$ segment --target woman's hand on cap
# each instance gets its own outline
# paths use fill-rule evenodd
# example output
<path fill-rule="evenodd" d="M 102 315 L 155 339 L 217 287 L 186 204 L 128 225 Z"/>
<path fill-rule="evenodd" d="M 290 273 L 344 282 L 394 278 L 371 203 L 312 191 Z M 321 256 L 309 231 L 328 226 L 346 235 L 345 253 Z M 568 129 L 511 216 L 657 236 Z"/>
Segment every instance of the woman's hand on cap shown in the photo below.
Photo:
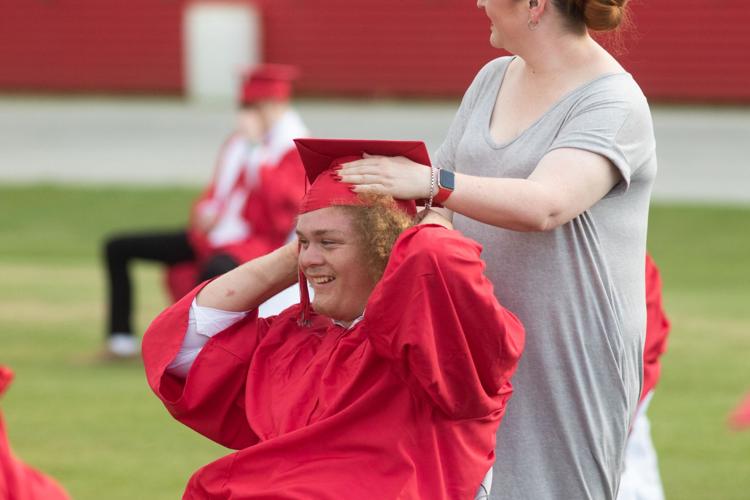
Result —
<path fill-rule="evenodd" d="M 431 171 L 429 167 L 414 162 L 404 157 L 390 157 L 365 154 L 363 159 L 343 164 L 338 172 L 342 182 L 353 184 L 353 190 L 358 193 L 371 193 L 389 195 L 398 199 L 421 199 L 429 197 Z"/>

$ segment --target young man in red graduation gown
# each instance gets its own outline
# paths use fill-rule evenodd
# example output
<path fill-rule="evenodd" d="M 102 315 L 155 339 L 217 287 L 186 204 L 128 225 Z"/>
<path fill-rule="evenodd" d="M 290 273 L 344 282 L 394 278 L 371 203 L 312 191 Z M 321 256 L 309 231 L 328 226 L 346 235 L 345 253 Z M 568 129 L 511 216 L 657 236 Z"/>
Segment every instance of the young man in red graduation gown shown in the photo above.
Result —
<path fill-rule="evenodd" d="M 105 250 L 109 288 L 109 298 L 107 350 L 113 357 L 126 357 L 137 354 L 138 346 L 131 323 L 132 296 L 128 263 L 135 259 L 161 262 L 168 265 L 167 284 L 174 301 L 190 290 L 199 282 L 227 271 L 246 261 L 274 250 L 288 241 L 293 230 L 299 202 L 304 192 L 304 172 L 292 138 L 307 135 L 307 131 L 299 116 L 290 106 L 291 84 L 297 70 L 288 65 L 260 65 L 243 75 L 240 93 L 237 131 L 229 137 L 221 149 L 212 180 L 192 208 L 189 228 L 172 231 L 153 231 L 115 235 L 106 241 Z"/>
<path fill-rule="evenodd" d="M 149 384 L 175 418 L 212 440 L 237 451 L 201 468 L 190 479 L 183 498 L 408 499 L 472 499 L 494 459 L 495 434 L 512 391 L 510 380 L 522 350 L 524 335 L 520 322 L 497 302 L 480 258 L 480 245 L 445 227 L 450 224 L 432 211 L 417 226 L 409 227 L 416 210 L 413 202 L 360 198 L 338 179 L 334 167 L 363 153 L 407 156 L 426 165 L 429 160 L 422 143 L 361 141 L 298 140 L 297 144 L 312 184 L 302 203 L 296 229 L 298 241 L 250 262 L 191 292 L 155 319 L 144 337 L 143 354 Z M 258 318 L 257 305 L 298 279 L 301 275 L 301 302 L 273 317 Z M 315 295 L 310 305 L 305 281 L 312 286 Z"/>
<path fill-rule="evenodd" d="M 2 414 L 0 411 L 0 499 L 7 500 L 68 500 L 69 498 L 65 491 L 55 481 L 20 461 L 13 453 L 10 447 L 6 433 Z M 13 372 L 7 367 L 0 365 L 0 398 L 4 394 L 13 379 Z"/>

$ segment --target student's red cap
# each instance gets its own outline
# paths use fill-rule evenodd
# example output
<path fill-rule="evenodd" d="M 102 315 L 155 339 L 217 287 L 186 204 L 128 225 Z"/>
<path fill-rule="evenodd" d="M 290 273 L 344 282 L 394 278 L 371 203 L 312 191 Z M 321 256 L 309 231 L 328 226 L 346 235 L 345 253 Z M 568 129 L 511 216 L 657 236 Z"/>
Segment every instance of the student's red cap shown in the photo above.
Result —
<path fill-rule="evenodd" d="M 295 139 L 295 143 L 305 168 L 309 186 L 301 205 L 300 214 L 335 205 L 361 205 L 362 203 L 356 194 L 351 189 L 351 185 L 338 181 L 337 168 L 343 163 L 361 159 L 364 153 L 385 156 L 403 156 L 417 163 L 430 166 L 430 159 L 425 144 L 420 141 L 397 141 L 334 139 Z M 396 200 L 398 207 L 413 217 L 416 213 L 416 203 L 412 200 Z"/>
<path fill-rule="evenodd" d="M 262 64 L 249 69 L 243 73 L 240 97 L 240 105 L 250 105 L 263 100 L 286 100 L 290 98 L 292 89 L 292 82 L 299 76 L 299 70 L 294 66 L 279 64 Z"/>

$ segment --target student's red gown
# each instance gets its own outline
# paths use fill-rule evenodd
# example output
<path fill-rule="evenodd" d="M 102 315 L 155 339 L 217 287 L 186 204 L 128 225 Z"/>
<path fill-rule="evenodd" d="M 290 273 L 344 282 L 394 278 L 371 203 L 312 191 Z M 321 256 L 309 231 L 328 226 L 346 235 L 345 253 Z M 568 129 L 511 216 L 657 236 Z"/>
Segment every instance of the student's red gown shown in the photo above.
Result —
<path fill-rule="evenodd" d="M 27 465 L 15 457 L 9 445 L 5 429 L 2 413 L 0 413 L 0 499 L 5 500 L 69 500 L 67 494 L 55 481 Z M 0 365 L 0 398 L 9 385 L 13 377 L 12 371 L 8 368 Z"/>
<path fill-rule="evenodd" d="M 647 321 L 643 359 L 644 373 L 641 401 L 652 391 L 660 378 L 661 366 L 660 359 L 666 350 L 670 324 L 663 307 L 662 300 L 662 284 L 659 271 L 652 258 L 647 254 L 646 259 L 646 276 L 645 280 L 646 290 L 646 299 Z"/>
<path fill-rule="evenodd" d="M 255 313 L 213 337 L 198 356 L 185 382 L 164 372 L 179 349 L 187 326 L 190 305 L 197 289 L 158 316 L 144 336 L 143 355 L 149 384 L 175 418 L 211 439 L 237 451 L 199 469 L 189 481 L 184 499 L 226 498 L 240 499 L 472 499 L 494 459 L 495 434 L 512 391 L 510 379 L 523 348 L 523 327 L 513 315 L 498 304 L 479 257 L 481 246 L 457 233 L 438 226 L 419 226 L 405 231 L 395 245 L 386 271 L 367 303 L 364 319 L 349 330 L 334 325 L 329 318 L 313 314 L 311 327 L 298 326 L 299 304 L 272 318 L 257 318 Z"/>

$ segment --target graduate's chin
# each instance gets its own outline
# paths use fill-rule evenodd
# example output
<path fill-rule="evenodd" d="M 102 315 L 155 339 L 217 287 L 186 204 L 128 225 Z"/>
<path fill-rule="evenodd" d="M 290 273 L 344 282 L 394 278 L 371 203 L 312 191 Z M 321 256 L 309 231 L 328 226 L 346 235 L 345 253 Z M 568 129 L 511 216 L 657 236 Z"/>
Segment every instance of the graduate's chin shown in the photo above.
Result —
<path fill-rule="evenodd" d="M 320 301 L 313 301 L 312 305 L 311 303 L 312 308 L 317 314 L 326 316 L 335 319 L 331 315 L 332 311 L 327 307 L 325 303 L 321 303 Z"/>
<path fill-rule="evenodd" d="M 351 318 L 352 314 L 347 314 L 340 310 L 340 308 L 332 307 L 327 307 L 326 303 L 314 302 L 311 304 L 312 308 L 317 314 L 325 316 L 332 320 L 346 323 L 351 321 L 354 319 Z"/>

